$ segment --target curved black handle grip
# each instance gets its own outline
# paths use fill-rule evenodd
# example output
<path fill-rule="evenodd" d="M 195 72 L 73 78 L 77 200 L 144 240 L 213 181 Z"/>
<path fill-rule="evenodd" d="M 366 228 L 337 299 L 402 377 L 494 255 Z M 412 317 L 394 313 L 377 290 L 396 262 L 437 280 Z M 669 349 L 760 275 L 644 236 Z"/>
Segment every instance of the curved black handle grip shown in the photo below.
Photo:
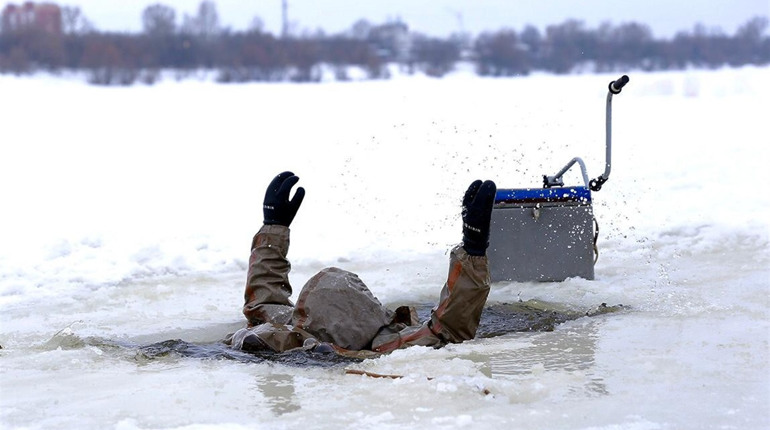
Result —
<path fill-rule="evenodd" d="M 610 82 L 609 87 L 609 91 L 613 94 L 618 94 L 620 93 L 622 88 L 628 83 L 630 79 L 627 75 L 624 75 L 617 80 Z"/>

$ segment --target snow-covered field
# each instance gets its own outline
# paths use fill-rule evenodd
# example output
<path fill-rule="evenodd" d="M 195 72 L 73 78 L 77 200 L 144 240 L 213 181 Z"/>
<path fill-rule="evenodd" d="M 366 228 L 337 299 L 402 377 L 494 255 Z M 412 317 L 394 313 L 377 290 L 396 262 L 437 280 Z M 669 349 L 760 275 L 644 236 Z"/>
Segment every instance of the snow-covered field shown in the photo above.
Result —
<path fill-rule="evenodd" d="M 770 199 L 765 183 L 770 155 L 770 67 L 733 70 L 652 73 L 630 72 L 631 82 L 614 101 L 612 178 L 594 198 L 600 233 L 596 280 L 571 279 L 562 283 L 494 284 L 489 303 L 536 299 L 583 311 L 602 303 L 627 305 L 628 311 L 566 322 L 552 332 L 509 334 L 434 350 L 416 347 L 371 360 L 328 367 L 193 358 L 170 354 L 150 359 L 131 346 L 173 339 L 206 345 L 244 323 L 240 311 L 251 235 L 259 228 L 264 187 L 275 174 L 289 168 L 299 175 L 308 195 L 291 229 L 294 294 L 315 271 L 332 264 L 357 272 L 384 304 L 434 303 L 446 275 L 447 250 L 460 239 L 459 198 L 473 178 L 494 179 L 500 187 L 539 186 L 543 174 L 553 174 L 575 155 L 585 158 L 592 178 L 603 172 L 605 88 L 617 75 L 484 79 L 461 73 L 439 80 L 411 76 L 376 82 L 225 85 L 196 81 L 164 82 L 154 87 L 96 88 L 71 79 L 0 77 L 0 428 L 434 428 L 767 429 L 770 423 Z M 397 380 L 345 374 L 346 368 L 405 376 Z"/>

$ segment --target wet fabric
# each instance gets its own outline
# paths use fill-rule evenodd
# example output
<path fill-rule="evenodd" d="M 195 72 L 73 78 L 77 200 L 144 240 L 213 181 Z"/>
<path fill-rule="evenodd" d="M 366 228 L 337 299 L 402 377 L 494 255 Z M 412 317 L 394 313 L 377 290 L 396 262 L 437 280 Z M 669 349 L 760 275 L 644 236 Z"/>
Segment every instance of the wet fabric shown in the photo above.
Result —
<path fill-rule="evenodd" d="M 288 275 L 292 267 L 286 257 L 289 249 L 289 228 L 278 225 L 264 225 L 254 237 L 252 241 L 243 312 L 247 319 L 249 326 L 254 326 L 267 322 L 272 322 L 280 324 L 288 324 L 292 316 L 294 304 L 288 299 L 293 294 Z"/>
<path fill-rule="evenodd" d="M 393 312 L 385 308 L 355 274 L 338 268 L 325 268 L 307 282 L 300 293 L 296 307 L 289 299 L 293 291 L 288 278 L 291 266 L 287 258 L 289 243 L 289 228 L 278 225 L 266 225 L 253 237 L 243 311 L 249 325 L 225 340 L 235 349 L 268 349 L 279 352 L 297 348 L 311 349 L 322 343 L 331 344 L 335 351 L 342 354 L 356 355 L 357 351 L 363 352 L 385 353 L 400 348 L 416 345 L 438 347 L 471 339 L 475 336 L 481 314 L 489 292 L 489 274 L 486 256 L 470 256 L 460 245 L 451 251 L 447 281 L 441 291 L 438 305 L 432 310 L 430 319 L 420 324 L 414 309 L 403 306 Z"/>
<path fill-rule="evenodd" d="M 447 343 L 458 343 L 475 338 L 481 315 L 489 293 L 490 281 L 486 256 L 471 256 L 460 246 L 454 248 L 450 254 L 449 274 L 446 282 L 441 291 L 438 305 L 432 310 L 430 319 L 420 326 L 406 326 L 395 332 L 393 327 L 387 327 L 373 340 L 373 350 L 380 352 L 388 352 L 402 347 L 419 345 L 439 347 Z"/>
<path fill-rule="evenodd" d="M 383 326 L 389 325 L 393 318 L 392 312 L 387 311 L 356 274 L 334 267 L 324 269 L 309 280 L 301 291 L 292 319 L 293 326 L 311 333 L 321 342 L 328 342 L 349 350 L 358 350 L 369 349 L 372 340 Z"/>

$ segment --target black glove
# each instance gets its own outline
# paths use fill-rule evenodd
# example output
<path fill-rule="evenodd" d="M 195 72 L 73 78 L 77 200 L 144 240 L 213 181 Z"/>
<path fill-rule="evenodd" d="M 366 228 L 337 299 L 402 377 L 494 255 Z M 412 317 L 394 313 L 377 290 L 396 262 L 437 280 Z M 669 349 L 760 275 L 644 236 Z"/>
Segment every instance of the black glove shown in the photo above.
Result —
<path fill-rule="evenodd" d="M 294 218 L 304 198 L 305 192 L 304 188 L 298 187 L 293 198 L 289 201 L 289 195 L 292 188 L 300 179 L 291 172 L 286 171 L 275 177 L 267 188 L 263 204 L 264 224 L 269 225 L 282 225 L 288 227 Z"/>
<path fill-rule="evenodd" d="M 488 180 L 482 183 L 482 180 L 476 180 L 469 187 L 464 196 L 462 206 L 463 232 L 463 247 L 469 255 L 478 256 L 484 256 L 489 243 L 490 225 L 491 215 L 496 193 L 496 186 L 494 182 Z"/>

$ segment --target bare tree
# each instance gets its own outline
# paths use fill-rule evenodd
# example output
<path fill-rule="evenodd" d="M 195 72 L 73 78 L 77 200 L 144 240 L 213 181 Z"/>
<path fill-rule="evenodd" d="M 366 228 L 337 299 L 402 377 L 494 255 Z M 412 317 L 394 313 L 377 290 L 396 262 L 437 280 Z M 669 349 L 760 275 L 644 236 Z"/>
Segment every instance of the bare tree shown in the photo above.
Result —
<path fill-rule="evenodd" d="M 138 75 L 138 68 L 133 64 L 131 58 L 137 54 L 132 47 L 132 41 L 130 37 L 96 35 L 86 36 L 86 43 L 81 66 L 89 72 L 89 82 L 96 85 L 131 85 L 136 79 Z"/>
<path fill-rule="evenodd" d="M 220 69 L 220 80 L 228 82 L 289 80 L 312 82 L 322 79 L 322 66 L 331 65 L 338 79 L 349 79 L 348 72 L 352 67 L 366 70 L 370 79 L 387 78 L 389 62 L 420 69 L 431 75 L 440 76 L 452 70 L 457 62 L 465 59 L 475 62 L 478 74 L 489 76 L 519 76 L 538 69 L 562 74 L 591 67 L 595 71 L 638 69 L 661 70 L 688 67 L 713 67 L 770 64 L 770 24 L 765 17 L 751 18 L 732 35 L 700 24 L 669 39 L 655 39 L 647 26 L 633 22 L 616 25 L 605 23 L 598 28 L 588 28 L 580 21 L 571 20 L 547 27 L 544 33 L 529 25 L 520 33 L 510 29 L 484 33 L 473 39 L 463 33 L 445 39 L 422 36 L 411 31 L 405 22 L 393 21 L 377 26 L 362 19 L 341 35 L 326 35 L 321 32 L 289 32 L 293 37 L 280 38 L 265 31 L 263 21 L 256 17 L 248 31 L 232 31 L 221 26 L 214 0 L 200 1 L 194 16 L 185 16 L 182 25 L 178 25 L 176 13 L 171 7 L 156 3 L 144 9 L 142 16 L 143 34 L 97 32 L 77 7 L 62 7 L 60 33 L 31 28 L 13 32 L 10 23 L 0 35 L 0 73 L 29 73 L 41 70 L 55 71 L 63 67 L 89 71 L 91 82 L 107 85 L 127 85 L 138 79 L 148 82 L 155 81 L 159 70 L 173 69 L 181 73 L 199 68 Z"/>
<path fill-rule="evenodd" d="M 527 25 L 519 36 L 519 40 L 527 52 L 529 58 L 533 65 L 534 66 L 538 66 L 541 58 L 542 53 L 543 37 L 538 29 L 531 25 Z"/>
<path fill-rule="evenodd" d="M 373 25 L 366 20 L 362 19 L 355 22 L 349 31 L 351 37 L 355 39 L 365 40 L 369 38 Z"/>
<path fill-rule="evenodd" d="M 176 14 L 173 8 L 159 3 L 156 3 L 145 8 L 142 14 L 142 20 L 143 28 L 145 33 L 152 36 L 167 35 L 173 34 L 176 30 Z"/>
<path fill-rule="evenodd" d="M 94 31 L 94 27 L 91 23 L 82 13 L 80 7 L 65 6 L 61 8 L 62 30 L 65 34 L 85 34 Z"/>
<path fill-rule="evenodd" d="M 221 31 L 218 14 L 215 2 L 210 0 L 204 0 L 199 5 L 197 15 L 193 16 L 185 15 L 183 26 L 183 32 L 200 36 L 204 39 L 211 39 L 218 35 Z"/>
<path fill-rule="evenodd" d="M 511 30 L 502 30 L 495 33 L 484 33 L 479 36 L 476 41 L 475 50 L 477 62 L 477 73 L 483 76 L 505 76 L 526 75 L 530 72 L 529 58 L 526 46 L 521 43 L 515 31 Z"/>
<path fill-rule="evenodd" d="M 459 60 L 460 54 L 460 48 L 454 41 L 427 37 L 416 37 L 413 44 L 411 55 L 418 68 L 430 76 L 439 77 L 443 76 L 453 70 L 455 63 Z"/>
<path fill-rule="evenodd" d="M 248 28 L 248 32 L 257 33 L 263 33 L 264 31 L 265 26 L 264 22 L 262 18 L 258 16 L 255 16 L 251 21 Z"/>
<path fill-rule="evenodd" d="M 586 29 L 583 22 L 570 19 L 561 24 L 548 26 L 545 34 L 543 54 L 543 59 L 545 68 L 559 74 L 567 74 L 578 64 L 595 58 L 597 47 L 596 32 Z"/>
<path fill-rule="evenodd" d="M 736 35 L 738 38 L 755 42 L 759 42 L 770 26 L 770 23 L 767 17 L 762 17 L 758 16 L 752 18 L 745 23 L 737 30 Z"/>

